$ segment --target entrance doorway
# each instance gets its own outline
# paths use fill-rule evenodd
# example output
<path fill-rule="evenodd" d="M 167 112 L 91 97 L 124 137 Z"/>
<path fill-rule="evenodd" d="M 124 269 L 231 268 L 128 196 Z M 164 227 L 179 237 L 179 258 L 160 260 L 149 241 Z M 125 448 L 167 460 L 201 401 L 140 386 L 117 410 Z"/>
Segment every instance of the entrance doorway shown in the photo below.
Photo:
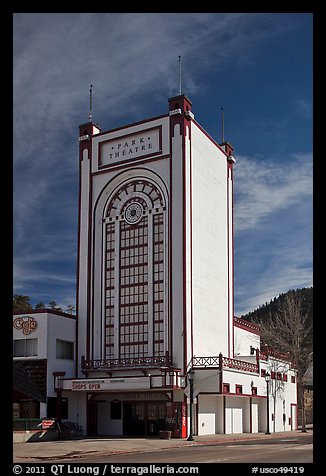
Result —
<path fill-rule="evenodd" d="M 95 400 L 89 400 L 88 402 L 87 415 L 87 435 L 89 436 L 93 436 L 97 435 L 97 417 L 98 411 L 97 406 L 98 402 Z"/>
<path fill-rule="evenodd" d="M 164 430 L 166 426 L 167 406 L 166 402 L 124 402 L 123 407 L 123 434 L 126 436 L 154 436 L 158 435 L 160 430 Z"/>

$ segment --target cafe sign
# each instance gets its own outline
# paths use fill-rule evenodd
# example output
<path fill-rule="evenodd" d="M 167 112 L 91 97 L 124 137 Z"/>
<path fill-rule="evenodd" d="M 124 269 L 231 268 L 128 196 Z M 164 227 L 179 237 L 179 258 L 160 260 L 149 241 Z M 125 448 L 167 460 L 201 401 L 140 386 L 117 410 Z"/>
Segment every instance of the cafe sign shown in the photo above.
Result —
<path fill-rule="evenodd" d="M 18 317 L 14 319 L 13 323 L 13 327 L 17 330 L 21 330 L 24 335 L 28 335 L 32 332 L 37 328 L 37 322 L 33 317 L 29 317 L 21 318 L 23 317 Z"/>

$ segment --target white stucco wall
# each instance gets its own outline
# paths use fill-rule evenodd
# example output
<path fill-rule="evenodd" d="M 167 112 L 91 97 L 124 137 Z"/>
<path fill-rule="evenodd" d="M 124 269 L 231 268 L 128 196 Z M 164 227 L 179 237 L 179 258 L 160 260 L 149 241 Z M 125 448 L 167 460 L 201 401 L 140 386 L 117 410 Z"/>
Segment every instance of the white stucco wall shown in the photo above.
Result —
<path fill-rule="evenodd" d="M 56 343 L 57 339 L 73 343 L 75 351 L 76 325 L 76 319 L 48 312 L 36 313 L 30 313 L 22 314 L 13 316 L 13 321 L 19 317 L 25 320 L 30 317 L 36 321 L 37 325 L 36 329 L 28 335 L 24 335 L 22 331 L 13 328 L 13 339 L 38 339 L 38 355 L 34 357 L 18 357 L 13 360 L 34 360 L 47 359 L 47 396 L 56 396 L 54 389 L 54 381 L 53 372 L 57 371 L 66 372 L 65 378 L 74 377 L 75 373 L 75 360 L 57 359 L 56 354 Z"/>
<path fill-rule="evenodd" d="M 76 319 L 61 316 L 52 314 L 48 314 L 48 331 L 47 335 L 48 345 L 48 357 L 47 380 L 48 396 L 56 396 L 56 393 L 54 389 L 54 383 L 53 372 L 66 372 L 65 377 L 67 378 L 75 376 L 75 366 L 76 344 L 75 346 Z M 64 359 L 58 359 L 56 356 L 56 343 L 57 339 L 72 343 L 74 346 L 74 360 Z"/>
<path fill-rule="evenodd" d="M 24 360 L 29 359 L 47 359 L 48 353 L 48 340 L 47 336 L 48 332 L 48 324 L 47 313 L 21 313 L 23 314 L 13 315 L 13 323 L 20 318 L 27 322 L 28 317 L 36 321 L 37 327 L 31 332 L 27 335 L 23 333 L 22 329 L 16 329 L 14 323 L 13 332 L 13 340 L 28 339 L 37 339 L 37 357 L 29 357 L 23 358 Z M 22 360 L 21 356 L 13 359 L 16 360 Z"/>
<path fill-rule="evenodd" d="M 192 172 L 192 278 L 194 355 L 198 356 L 217 355 L 221 352 L 225 355 L 229 355 L 228 342 L 228 253 L 227 230 L 227 164 L 226 157 L 210 139 L 193 122 L 192 127 L 192 148 L 191 152 Z"/>
<path fill-rule="evenodd" d="M 246 356 L 250 355 L 250 349 L 251 345 L 254 349 L 260 349 L 260 336 L 254 333 L 236 326 L 234 326 L 234 358 L 240 358 L 236 356 Z"/>
<path fill-rule="evenodd" d="M 90 186 L 90 161 L 88 157 L 88 151 L 84 149 L 83 158 L 80 164 L 80 179 L 81 183 L 80 188 L 80 194 L 79 211 L 80 219 L 78 236 L 79 242 L 79 246 L 77 286 L 78 294 L 77 299 L 78 321 L 78 343 L 77 356 L 79 363 L 82 356 L 86 355 L 87 316 L 87 294 L 88 272 L 88 260 L 89 218 Z"/>
<path fill-rule="evenodd" d="M 276 378 L 271 378 L 269 386 L 270 404 L 270 431 L 288 431 L 295 428 L 294 422 L 292 422 L 293 428 L 291 428 L 291 421 L 288 420 L 291 418 L 291 404 L 295 404 L 297 401 L 297 379 L 295 370 L 291 369 L 288 363 L 277 360 L 273 358 L 269 358 L 269 360 L 264 367 L 272 376 L 272 372 L 276 372 Z M 277 374 L 279 371 L 283 377 L 284 372 L 287 374 L 287 381 L 277 379 Z M 291 382 L 291 377 L 295 377 L 295 382 Z M 265 396 L 266 392 L 266 381 L 265 383 Z M 283 413 L 285 416 L 285 421 L 283 418 Z"/>

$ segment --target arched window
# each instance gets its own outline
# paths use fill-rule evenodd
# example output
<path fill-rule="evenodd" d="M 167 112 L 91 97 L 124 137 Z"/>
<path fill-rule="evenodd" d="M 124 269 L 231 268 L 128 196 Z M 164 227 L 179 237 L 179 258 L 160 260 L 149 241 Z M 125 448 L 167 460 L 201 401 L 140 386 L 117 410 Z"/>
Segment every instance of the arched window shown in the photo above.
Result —
<path fill-rule="evenodd" d="M 113 195 L 106 208 L 104 220 L 105 248 L 105 359 L 131 359 L 165 355 L 166 347 L 166 294 L 165 290 L 166 260 L 166 204 L 162 193 L 156 184 L 146 179 L 134 179 L 121 186 Z"/>

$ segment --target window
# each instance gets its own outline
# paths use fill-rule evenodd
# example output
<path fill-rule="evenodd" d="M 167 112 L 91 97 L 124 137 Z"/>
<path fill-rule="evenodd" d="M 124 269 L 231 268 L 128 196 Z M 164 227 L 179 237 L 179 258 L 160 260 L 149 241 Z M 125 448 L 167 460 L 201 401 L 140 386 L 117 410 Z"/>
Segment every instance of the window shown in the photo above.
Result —
<path fill-rule="evenodd" d="M 242 394 L 242 385 L 237 385 L 236 383 L 236 394 Z"/>
<path fill-rule="evenodd" d="M 284 373 L 283 376 L 283 381 L 286 382 L 288 381 L 287 374 Z"/>
<path fill-rule="evenodd" d="M 252 386 L 252 395 L 257 395 L 258 394 L 257 391 L 257 387 Z"/>
<path fill-rule="evenodd" d="M 265 369 L 261 369 L 261 376 L 264 377 L 265 377 L 266 373 L 266 370 Z"/>
<path fill-rule="evenodd" d="M 56 358 L 61 359 L 69 360 L 73 360 L 74 358 L 74 343 L 57 339 L 56 342 Z"/>
<path fill-rule="evenodd" d="M 164 241 L 163 214 L 156 214 L 153 218 L 154 255 L 153 258 L 154 284 L 154 339 L 154 355 L 164 355 L 164 303 L 163 299 L 164 291 L 164 262 L 163 258 L 164 246 Z"/>
<path fill-rule="evenodd" d="M 295 383 L 296 381 L 295 376 L 291 376 L 291 383 Z"/>
<path fill-rule="evenodd" d="M 13 341 L 13 357 L 34 357 L 38 355 L 38 339 L 19 339 Z"/>
<path fill-rule="evenodd" d="M 228 383 L 223 383 L 223 393 L 229 393 L 230 391 L 230 384 Z"/>
<path fill-rule="evenodd" d="M 123 185 L 114 195 L 108 204 L 104 226 L 105 246 L 104 256 L 105 316 L 105 357 L 109 359 L 118 358 L 123 359 L 146 358 L 150 356 L 165 356 L 165 320 L 164 311 L 166 307 L 165 287 L 166 233 L 166 208 L 162 194 L 156 185 L 147 180 L 137 179 Z M 135 221 L 128 219 L 127 211 L 133 206 L 143 210 Z"/>
<path fill-rule="evenodd" d="M 122 220 L 120 227 L 120 337 L 120 357 L 125 358 L 135 358 L 147 356 L 149 352 L 148 345 L 148 217 L 144 217 L 137 225 L 131 225 Z"/>
<path fill-rule="evenodd" d="M 281 380 L 282 378 L 281 372 L 277 372 L 277 380 Z"/>
<path fill-rule="evenodd" d="M 275 371 L 271 371 L 271 379 L 275 379 L 276 377 L 276 372 Z"/>

